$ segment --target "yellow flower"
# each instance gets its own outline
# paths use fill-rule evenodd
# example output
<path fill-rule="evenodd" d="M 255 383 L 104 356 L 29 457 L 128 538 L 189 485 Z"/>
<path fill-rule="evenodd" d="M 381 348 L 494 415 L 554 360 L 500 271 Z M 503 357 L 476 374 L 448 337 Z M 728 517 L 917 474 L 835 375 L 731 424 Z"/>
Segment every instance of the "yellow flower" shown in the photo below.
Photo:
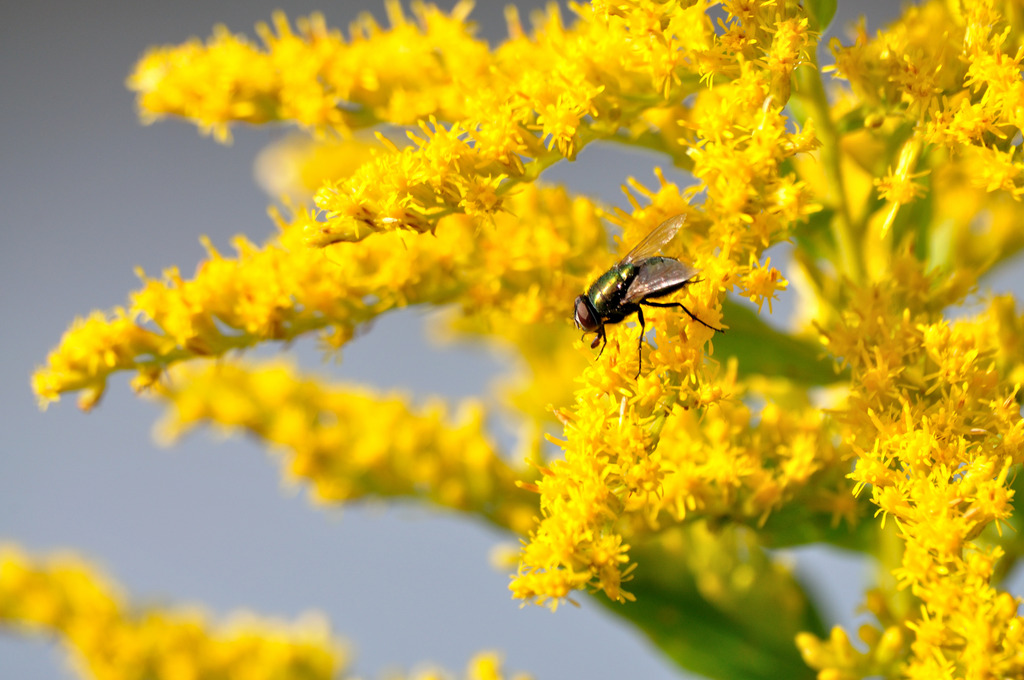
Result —
<path fill-rule="evenodd" d="M 83 675 L 114 680 L 131 680 L 152 677 L 284 677 L 335 678 L 348 662 L 342 645 L 331 637 L 328 625 L 319 615 L 309 614 L 292 624 L 259 619 L 243 612 L 221 626 L 212 626 L 204 613 L 193 608 L 170 612 L 152 608 L 137 610 L 127 606 L 122 595 L 93 569 L 72 555 L 60 555 L 46 560 L 30 557 L 11 547 L 0 549 L 0 622 L 32 632 L 58 635 L 75 653 L 75 664 Z"/>
<path fill-rule="evenodd" d="M 764 302 L 768 301 L 769 314 L 772 310 L 772 302 L 776 297 L 776 291 L 783 290 L 788 286 L 788 282 L 782 277 L 778 270 L 771 267 L 771 258 L 768 258 L 762 267 L 752 257 L 750 265 L 751 273 L 747 275 L 745 289 L 741 294 L 756 302 L 760 313 Z"/>
<path fill-rule="evenodd" d="M 913 180 L 928 173 L 923 172 L 900 176 L 895 175 L 891 169 L 888 174 L 883 178 L 876 180 L 876 185 L 879 190 L 880 197 L 884 200 L 900 204 L 906 204 L 925 193 L 925 188 L 919 183 Z"/>
<path fill-rule="evenodd" d="M 142 680 L 146 678 L 301 678 L 330 680 L 351 677 L 345 670 L 348 663 L 346 645 L 331 636 L 329 624 L 321 615 L 308 612 L 292 623 L 260 618 L 247 612 L 238 612 L 222 623 L 213 625 L 205 612 L 194 607 L 166 608 L 130 606 L 118 589 L 80 559 L 70 554 L 47 558 L 31 557 L 9 546 L 0 549 L 0 622 L 27 632 L 57 636 L 74 652 L 73 664 L 79 675 L 112 680 Z M 468 680 L 501 680 L 505 677 L 500 654 L 482 651 L 469 660 L 464 677 Z M 514 680 L 529 680 L 530 676 L 522 673 L 508 676 Z M 451 677 L 439 669 L 434 677 Z M 431 677 L 419 673 L 411 677 Z"/>
<path fill-rule="evenodd" d="M 400 395 L 379 396 L 356 389 L 322 385 L 314 379 L 301 379 L 289 365 L 269 365 L 253 368 L 222 362 L 194 371 L 176 370 L 168 384 L 159 388 L 170 409 L 162 429 L 164 439 L 171 440 L 198 423 L 213 423 L 231 430 L 245 430 L 267 441 L 287 455 L 286 470 L 290 478 L 311 482 L 313 498 L 324 503 L 348 502 L 368 496 L 421 498 L 449 508 L 475 513 L 515 533 L 526 533 L 534 518 L 530 495 L 517 488 L 517 481 L 531 478 L 529 469 L 511 467 L 500 458 L 483 430 L 484 413 L 479 404 L 463 404 L 458 422 L 450 423 L 442 404 L 432 404 L 415 412 Z"/>
<path fill-rule="evenodd" d="M 86 389 L 98 400 L 110 374 L 125 369 L 151 375 L 176 362 L 252 346 L 267 340 L 288 340 L 309 332 L 331 332 L 336 345 L 351 337 L 356 327 L 395 307 L 424 303 L 444 304 L 464 300 L 515 310 L 523 297 L 535 296 L 540 286 L 548 293 L 536 316 L 547 319 L 564 317 L 564 305 L 581 287 L 587 254 L 601 238 L 596 214 L 591 203 L 569 201 L 564 191 L 531 189 L 516 195 L 512 204 L 518 214 L 530 218 L 535 227 L 527 239 L 510 236 L 518 222 L 508 215 L 502 216 L 476 240 L 475 224 L 461 215 L 447 219 L 437 231 L 436 238 L 404 240 L 401 234 L 386 234 L 370 242 L 370 248 L 335 248 L 327 255 L 300 245 L 307 215 L 300 211 L 289 225 L 280 219 L 281 235 L 261 249 L 241 237 L 235 240 L 236 258 L 223 257 L 206 241 L 210 257 L 193 279 L 185 280 L 173 269 L 162 280 L 145 279 L 145 288 L 133 295 L 131 308 L 108 315 L 97 313 L 73 326 L 33 378 L 37 393 L 43 401 L 55 401 L 63 391 Z M 557 212 L 572 204 L 572 213 Z"/>

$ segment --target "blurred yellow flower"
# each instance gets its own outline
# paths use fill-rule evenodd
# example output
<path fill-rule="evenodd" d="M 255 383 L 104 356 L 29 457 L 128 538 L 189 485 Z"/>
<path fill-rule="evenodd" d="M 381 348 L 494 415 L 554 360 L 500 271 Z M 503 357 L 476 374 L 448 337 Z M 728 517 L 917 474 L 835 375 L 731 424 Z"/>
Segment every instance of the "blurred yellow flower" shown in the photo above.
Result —
<path fill-rule="evenodd" d="M 222 626 L 212 627 L 205 613 L 195 608 L 166 611 L 156 608 L 139 609 L 127 606 L 122 595 L 92 568 L 71 554 L 44 559 L 31 557 L 11 547 L 0 548 L 0 622 L 33 631 L 60 635 L 64 643 L 73 650 L 76 669 L 85 677 L 121 680 L 152 678 L 246 677 L 251 678 L 339 678 L 348 660 L 342 644 L 332 639 L 327 623 L 319 615 L 309 614 L 293 624 L 264 620 L 242 612 Z"/>

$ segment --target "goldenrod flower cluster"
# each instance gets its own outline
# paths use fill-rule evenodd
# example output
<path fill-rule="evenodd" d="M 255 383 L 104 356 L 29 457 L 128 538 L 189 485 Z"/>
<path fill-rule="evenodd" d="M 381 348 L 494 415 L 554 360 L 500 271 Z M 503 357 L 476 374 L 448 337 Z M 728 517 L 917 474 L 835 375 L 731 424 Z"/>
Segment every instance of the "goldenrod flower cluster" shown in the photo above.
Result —
<path fill-rule="evenodd" d="M 214 627 L 204 612 L 195 608 L 175 610 L 129 607 L 114 586 L 72 554 L 36 559 L 8 546 L 0 551 L 0 623 L 18 626 L 28 631 L 58 634 L 71 651 L 75 669 L 84 677 L 111 680 L 162 678 L 228 678 L 327 680 L 340 677 L 347 662 L 343 648 L 331 637 L 328 625 L 319 616 L 307 616 L 293 624 L 259 619 L 242 613 L 226 624 Z"/>
<path fill-rule="evenodd" d="M 1024 13 L 1010 0 L 930 0 L 871 37 L 862 24 L 849 44 L 833 40 L 831 66 L 817 67 L 817 40 L 829 19 L 828 2 L 599 0 L 574 6 L 571 22 L 552 7 L 528 31 L 509 9 L 509 39 L 493 48 L 474 36 L 466 1 L 446 14 L 429 5 L 388 3 L 390 28 L 359 18 L 345 37 L 318 17 L 258 27 L 261 45 L 219 27 L 209 41 L 151 50 L 129 78 L 145 120 L 180 115 L 224 141 L 234 123 L 286 122 L 310 133 L 311 141 L 286 141 L 266 155 L 259 174 L 276 193 L 310 197 L 310 205 L 274 213 L 280 233 L 261 247 L 239 236 L 233 257 L 213 250 L 191 279 L 174 270 L 145 281 L 127 307 L 77 321 L 33 379 L 43 403 L 75 390 L 91 408 L 114 372 L 125 371 L 168 406 L 167 434 L 203 423 L 250 432 L 284 453 L 289 477 L 309 483 L 317 501 L 334 504 L 370 497 L 408 497 L 481 517 L 523 540 L 510 587 L 515 598 L 554 607 L 590 589 L 682 666 L 713 677 L 928 678 L 1024 677 L 1023 627 L 1016 598 L 999 587 L 1020 551 L 1013 508 L 1024 448 L 1020 385 L 1024 376 L 1024 321 L 1012 296 L 975 295 L 985 274 L 1024 248 L 1024 165 L 1017 153 L 1024 124 Z M 488 437 L 484 407 L 468 402 L 454 420 L 445 407 L 323 382 L 281 363 L 243 363 L 240 350 L 315 333 L 335 352 L 382 313 L 414 305 L 444 306 L 445 334 L 494 342 L 521 355 L 524 369 L 499 387 L 499 404 L 524 422 L 521 449 L 501 453 Z M 700 269 L 678 296 L 689 310 L 648 308 L 653 345 L 627 323 L 607 324 L 607 346 L 597 359 L 567 323 L 573 298 L 664 219 L 681 214 L 687 223 L 665 252 Z M 824 541 L 877 557 L 883 575 L 864 600 L 875 621 L 858 631 L 859 649 L 841 627 L 828 633 L 814 601 L 770 549 Z M 654 152 L 697 182 L 684 190 L 659 171 L 652 183 L 623 177 L 631 212 L 537 182 L 547 168 L 606 141 Z M 799 312 L 788 327 L 764 322 L 783 290 L 799 296 Z M 776 252 L 770 246 L 793 243 L 787 276 Z M 622 231 L 611 247 L 607 227 Z"/>
<path fill-rule="evenodd" d="M 320 615 L 306 614 L 294 623 L 262 619 L 245 612 L 235 614 L 223 624 L 214 626 L 205 612 L 195 607 L 168 608 L 131 606 L 113 584 L 82 560 L 69 554 L 46 557 L 30 556 L 10 546 L 0 548 L 0 624 L 12 625 L 24 631 L 58 634 L 70 651 L 74 669 L 83 677 L 111 680 L 166 678 L 245 678 L 255 680 L 339 680 L 356 677 L 347 672 L 349 662 L 345 644 L 331 636 L 330 628 Z M 481 651 L 468 662 L 464 680 L 504 680 L 501 655 Z M 396 680 L 444 680 L 455 676 L 440 669 L 427 668 L 405 676 L 389 675 Z M 514 674 L 509 680 L 530 680 L 527 674 Z"/>
<path fill-rule="evenodd" d="M 536 507 L 532 495 L 517 487 L 517 481 L 533 476 L 529 467 L 513 468 L 500 458 L 483 430 L 483 408 L 478 404 L 466 403 L 460 423 L 448 424 L 442 402 L 415 413 L 401 396 L 378 396 L 357 388 L 329 389 L 312 379 L 300 380 L 289 365 L 266 365 L 249 371 L 238 365 L 212 365 L 176 376 L 174 381 L 159 388 L 172 405 L 163 432 L 172 437 L 195 423 L 208 422 L 254 434 L 288 455 L 287 472 L 294 479 L 309 480 L 314 497 L 323 503 L 343 503 L 366 497 L 416 497 L 463 512 L 477 514 L 514 533 L 524 533 L 531 525 Z"/>

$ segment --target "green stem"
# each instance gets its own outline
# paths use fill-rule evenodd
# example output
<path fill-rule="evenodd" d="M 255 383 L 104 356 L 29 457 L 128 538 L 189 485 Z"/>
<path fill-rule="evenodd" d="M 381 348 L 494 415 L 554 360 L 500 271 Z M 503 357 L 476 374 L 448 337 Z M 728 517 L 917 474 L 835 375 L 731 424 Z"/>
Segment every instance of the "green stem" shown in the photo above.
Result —
<path fill-rule="evenodd" d="M 797 95 L 813 120 L 822 145 L 819 151 L 826 180 L 835 195 L 836 212 L 829 225 L 838 251 L 837 263 L 848 278 L 855 281 L 863 280 L 864 270 L 853 228 L 851 213 L 843 179 L 840 148 L 841 137 L 832 118 L 829 105 L 817 64 L 797 69 L 799 86 Z"/>

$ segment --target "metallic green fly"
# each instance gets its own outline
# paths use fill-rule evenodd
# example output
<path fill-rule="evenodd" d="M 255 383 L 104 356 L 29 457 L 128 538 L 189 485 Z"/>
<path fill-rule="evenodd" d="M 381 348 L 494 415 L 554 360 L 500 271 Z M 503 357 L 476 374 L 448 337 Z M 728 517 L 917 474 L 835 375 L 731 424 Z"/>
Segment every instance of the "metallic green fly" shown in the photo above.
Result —
<path fill-rule="evenodd" d="M 585 334 L 596 333 L 591 349 L 602 343 L 598 358 L 606 346 L 605 324 L 618 323 L 636 312 L 641 331 L 638 346 L 638 378 L 642 368 L 641 353 L 645 330 L 645 322 L 641 305 L 660 308 L 679 307 L 695 321 L 716 332 L 725 332 L 706 323 L 679 302 L 653 302 L 652 299 L 665 297 L 696 281 L 695 277 L 699 270 L 676 259 L 657 254 L 676 234 L 686 219 L 686 215 L 678 215 L 665 221 L 655 228 L 620 261 L 595 280 L 585 293 L 575 299 L 574 320 L 577 328 L 582 328 Z"/>

